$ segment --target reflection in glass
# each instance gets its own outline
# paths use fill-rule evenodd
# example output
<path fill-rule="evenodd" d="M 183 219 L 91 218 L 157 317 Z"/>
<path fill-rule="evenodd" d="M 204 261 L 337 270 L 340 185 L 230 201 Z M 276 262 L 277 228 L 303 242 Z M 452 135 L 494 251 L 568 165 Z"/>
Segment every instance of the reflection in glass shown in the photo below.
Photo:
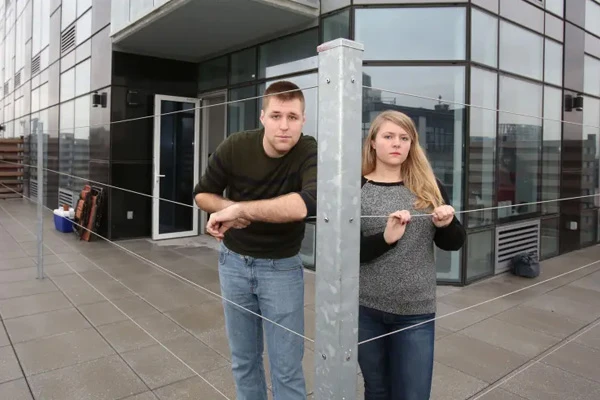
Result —
<path fill-rule="evenodd" d="M 75 96 L 79 96 L 86 93 L 90 92 L 91 80 L 91 58 L 88 59 L 78 64 L 75 68 Z"/>
<path fill-rule="evenodd" d="M 230 83 L 232 84 L 250 81 L 256 79 L 256 49 L 255 47 L 235 53 L 231 54 L 231 60 Z"/>
<path fill-rule="evenodd" d="M 327 42 L 339 38 L 343 38 L 350 39 L 350 10 L 346 8 L 346 10 L 333 14 L 323 18 L 321 25 L 323 38 L 322 42 Z"/>
<path fill-rule="evenodd" d="M 59 128 L 60 132 L 59 141 L 59 172 L 71 175 L 75 175 L 75 170 L 73 162 L 76 151 L 74 144 L 75 110 L 75 102 L 71 100 L 60 105 L 60 109 Z M 64 175 L 59 175 L 59 188 L 72 189 L 74 185 L 79 186 L 80 182 L 77 182 L 74 178 Z"/>
<path fill-rule="evenodd" d="M 586 247 L 592 244 L 596 243 L 597 214 L 597 210 L 586 210 L 581 213 L 581 228 L 580 243 L 581 247 Z"/>
<path fill-rule="evenodd" d="M 498 132 L 499 148 L 498 161 L 497 206 L 506 206 L 539 201 L 539 163 L 541 155 L 539 151 L 542 131 L 542 122 L 540 118 L 526 117 L 508 113 L 503 111 L 542 117 L 542 86 L 502 75 L 500 81 L 499 123 Z M 497 210 L 499 219 L 536 212 L 539 208 L 537 204 L 501 208 Z"/>
<path fill-rule="evenodd" d="M 598 177 L 599 169 L 600 127 L 600 99 L 584 96 L 583 123 L 582 157 L 581 180 L 581 186 L 582 190 L 581 195 L 592 195 L 600 193 Z M 581 199 L 582 208 L 595 208 L 600 207 L 600 196 L 594 196 Z"/>
<path fill-rule="evenodd" d="M 431 98 L 431 100 L 374 89 L 363 88 L 363 139 L 367 135 L 370 122 L 382 111 L 390 109 L 404 112 L 414 120 L 418 130 L 420 142 L 427 154 L 437 178 L 444 183 L 449 195 L 452 206 L 457 210 L 462 210 L 462 174 L 463 166 L 462 153 L 464 129 L 464 106 L 452 102 L 465 103 L 465 68 L 457 66 L 431 67 L 365 67 L 363 71 L 363 85 L 382 88 L 396 92 L 403 92 Z M 436 248 L 438 278 L 451 281 L 460 279 L 460 252 L 443 252 Z M 462 220 L 462 213 L 457 216 Z"/>
<path fill-rule="evenodd" d="M 562 125 L 560 121 L 562 116 L 562 90 L 546 86 L 544 89 L 544 110 L 543 133 L 543 140 L 541 200 L 552 200 L 560 198 L 560 189 L 561 141 Z M 559 202 L 548 202 L 541 204 L 542 214 L 559 213 Z"/>
<path fill-rule="evenodd" d="M 545 0 L 545 4 L 546 10 L 555 14 L 561 17 L 563 17 L 564 13 L 564 1 L 566 0 Z"/>
<path fill-rule="evenodd" d="M 498 18 L 492 15 L 473 8 L 472 13 L 471 53 L 472 61 L 478 62 L 484 64 L 495 67 L 497 66 L 497 52 L 498 30 Z"/>
<path fill-rule="evenodd" d="M 563 58 L 563 45 L 548 39 L 545 39 L 545 45 L 544 78 L 545 82 L 560 86 L 562 86 L 563 74 L 562 70 Z"/>
<path fill-rule="evenodd" d="M 494 230 L 487 230 L 480 232 L 472 232 L 468 234 L 467 241 L 467 280 L 469 281 L 493 274 L 494 270 L 494 253 L 493 242 Z"/>
<path fill-rule="evenodd" d="M 509 22 L 500 21 L 500 69 L 534 79 L 542 80 L 543 54 L 543 37 L 535 33 L 531 32 Z"/>
<path fill-rule="evenodd" d="M 230 134 L 249 129 L 254 129 L 258 127 L 257 107 L 260 99 L 256 99 L 256 86 L 251 86 L 230 90 L 228 96 L 230 102 L 236 101 L 228 104 L 228 134 Z M 241 100 L 250 98 L 249 100 Z"/>
<path fill-rule="evenodd" d="M 549 219 L 544 219 L 541 221 L 540 244 L 541 248 L 540 250 L 541 256 L 540 258 L 541 260 L 556 256 L 559 252 L 559 218 L 553 218 Z"/>
<path fill-rule="evenodd" d="M 74 175 L 84 178 L 89 178 L 89 144 L 91 100 L 91 96 L 83 96 L 75 100 L 75 106 L 73 148 L 74 152 L 72 161 L 73 165 Z M 74 190 L 78 191 L 83 187 L 84 182 L 80 180 L 74 180 L 75 185 Z"/>
<path fill-rule="evenodd" d="M 464 60 L 466 52 L 466 7 L 428 7 L 410 8 L 379 8 L 357 9 L 355 13 L 355 40 L 364 44 L 364 60 Z"/>
<path fill-rule="evenodd" d="M 497 85 L 497 73 L 475 68 L 471 69 L 471 95 L 470 122 L 469 166 L 468 181 L 469 179 L 468 210 L 493 207 L 494 197 L 496 134 L 496 113 Z M 493 210 L 467 214 L 468 226 L 473 227 L 493 224 L 495 214 Z"/>
<path fill-rule="evenodd" d="M 200 92 L 205 91 L 210 89 L 227 85 L 228 56 L 224 56 L 200 64 L 199 69 L 199 84 L 198 89 Z"/>
<path fill-rule="evenodd" d="M 316 51 L 318 44 L 318 29 L 315 28 L 304 32 L 267 43 L 259 47 L 259 78 L 266 78 L 293 73 L 318 67 L 318 56 Z"/>
<path fill-rule="evenodd" d="M 591 0 L 587 0 L 585 10 L 585 29 L 590 32 L 596 35 L 596 36 L 600 36 L 600 23 L 597 22 L 600 21 L 600 4 L 596 2 Z"/>
<path fill-rule="evenodd" d="M 600 96 L 600 60 L 588 55 L 584 55 L 584 92 L 596 96 Z"/>
<path fill-rule="evenodd" d="M 172 113 L 161 117 L 160 124 L 160 174 L 165 176 L 161 179 L 159 197 L 165 199 L 187 204 L 190 202 L 190 194 L 193 190 L 194 182 L 194 152 L 195 130 L 195 104 L 164 100 L 161 103 L 161 113 Z M 177 232 L 186 232 L 193 230 L 193 208 L 185 207 L 169 202 L 161 202 L 159 206 L 159 234 L 167 234 Z"/>

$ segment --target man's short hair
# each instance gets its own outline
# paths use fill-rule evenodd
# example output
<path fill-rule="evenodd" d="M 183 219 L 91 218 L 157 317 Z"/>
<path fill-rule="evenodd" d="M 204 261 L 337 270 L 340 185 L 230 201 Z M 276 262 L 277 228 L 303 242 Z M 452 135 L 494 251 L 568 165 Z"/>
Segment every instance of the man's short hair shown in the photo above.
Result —
<path fill-rule="evenodd" d="M 262 109 L 266 110 L 269 100 L 274 97 L 281 101 L 291 101 L 295 99 L 299 99 L 302 105 L 303 111 L 305 106 L 305 99 L 303 93 L 296 84 L 288 81 L 278 81 L 273 83 L 265 90 L 264 95 L 262 102 Z"/>

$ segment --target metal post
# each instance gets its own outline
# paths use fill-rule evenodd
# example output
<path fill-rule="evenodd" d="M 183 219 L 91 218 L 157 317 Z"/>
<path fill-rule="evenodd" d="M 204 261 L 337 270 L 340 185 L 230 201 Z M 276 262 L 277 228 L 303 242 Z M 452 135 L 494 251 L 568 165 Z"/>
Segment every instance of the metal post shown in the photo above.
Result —
<path fill-rule="evenodd" d="M 43 264 L 43 221 L 44 175 L 44 144 L 43 133 L 40 125 L 40 121 L 34 121 L 34 127 L 37 137 L 37 229 L 38 227 L 37 236 L 37 263 L 38 279 L 44 279 Z"/>
<path fill-rule="evenodd" d="M 319 46 L 318 131 L 318 179 L 316 249 L 316 308 L 315 369 L 315 400 L 343 399 L 348 400 L 356 399 L 357 362 L 359 258 L 360 238 L 360 175 L 361 171 L 362 67 L 363 45 L 347 39 L 336 39 Z"/>

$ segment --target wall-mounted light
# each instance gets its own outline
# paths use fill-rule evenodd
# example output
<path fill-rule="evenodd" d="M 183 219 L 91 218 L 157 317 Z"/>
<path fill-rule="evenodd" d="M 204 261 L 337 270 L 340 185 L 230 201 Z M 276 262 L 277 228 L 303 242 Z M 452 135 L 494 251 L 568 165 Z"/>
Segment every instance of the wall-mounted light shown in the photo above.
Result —
<path fill-rule="evenodd" d="M 584 99 L 582 95 L 583 94 L 578 93 L 578 94 L 574 96 L 570 95 L 566 95 L 565 98 L 565 111 L 573 111 L 574 108 L 577 111 L 583 111 Z"/>
<path fill-rule="evenodd" d="M 0 124 L 0 131 L 5 131 L 5 125 L 4 124 Z"/>
<path fill-rule="evenodd" d="M 126 97 L 127 106 L 134 107 L 140 105 L 140 96 L 138 91 L 134 90 L 128 90 Z"/>
<path fill-rule="evenodd" d="M 95 107 L 101 106 L 102 108 L 106 108 L 107 104 L 107 93 L 105 92 L 99 94 L 98 92 L 94 92 L 92 95 L 92 106 Z"/>

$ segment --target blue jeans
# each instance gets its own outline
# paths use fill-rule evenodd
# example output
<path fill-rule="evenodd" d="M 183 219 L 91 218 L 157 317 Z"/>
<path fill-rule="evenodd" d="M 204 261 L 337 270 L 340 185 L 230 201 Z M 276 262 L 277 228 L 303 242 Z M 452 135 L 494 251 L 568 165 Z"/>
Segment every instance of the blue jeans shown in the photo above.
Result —
<path fill-rule="evenodd" d="M 267 393 L 263 360 L 263 328 L 265 333 L 270 365 L 273 396 L 273 400 L 306 400 L 306 390 L 302 364 L 304 353 L 304 340 L 296 335 L 224 300 L 223 300 L 226 330 L 232 357 L 232 370 L 236 386 L 237 400 L 267 400 Z M 219 273 L 222 296 L 299 334 L 304 334 L 304 273 L 301 258 L 297 256 L 281 259 L 259 259 L 238 254 L 221 245 L 219 256 Z"/>
<path fill-rule="evenodd" d="M 358 353 L 358 360 L 365 383 L 365 400 L 428 400 L 430 396 L 434 355 L 435 322 L 428 322 L 421 325 L 360 345 Z M 407 316 L 391 314 L 365 307 L 359 306 L 359 342 L 366 340 L 434 318 L 436 314 L 414 315 Z"/>

